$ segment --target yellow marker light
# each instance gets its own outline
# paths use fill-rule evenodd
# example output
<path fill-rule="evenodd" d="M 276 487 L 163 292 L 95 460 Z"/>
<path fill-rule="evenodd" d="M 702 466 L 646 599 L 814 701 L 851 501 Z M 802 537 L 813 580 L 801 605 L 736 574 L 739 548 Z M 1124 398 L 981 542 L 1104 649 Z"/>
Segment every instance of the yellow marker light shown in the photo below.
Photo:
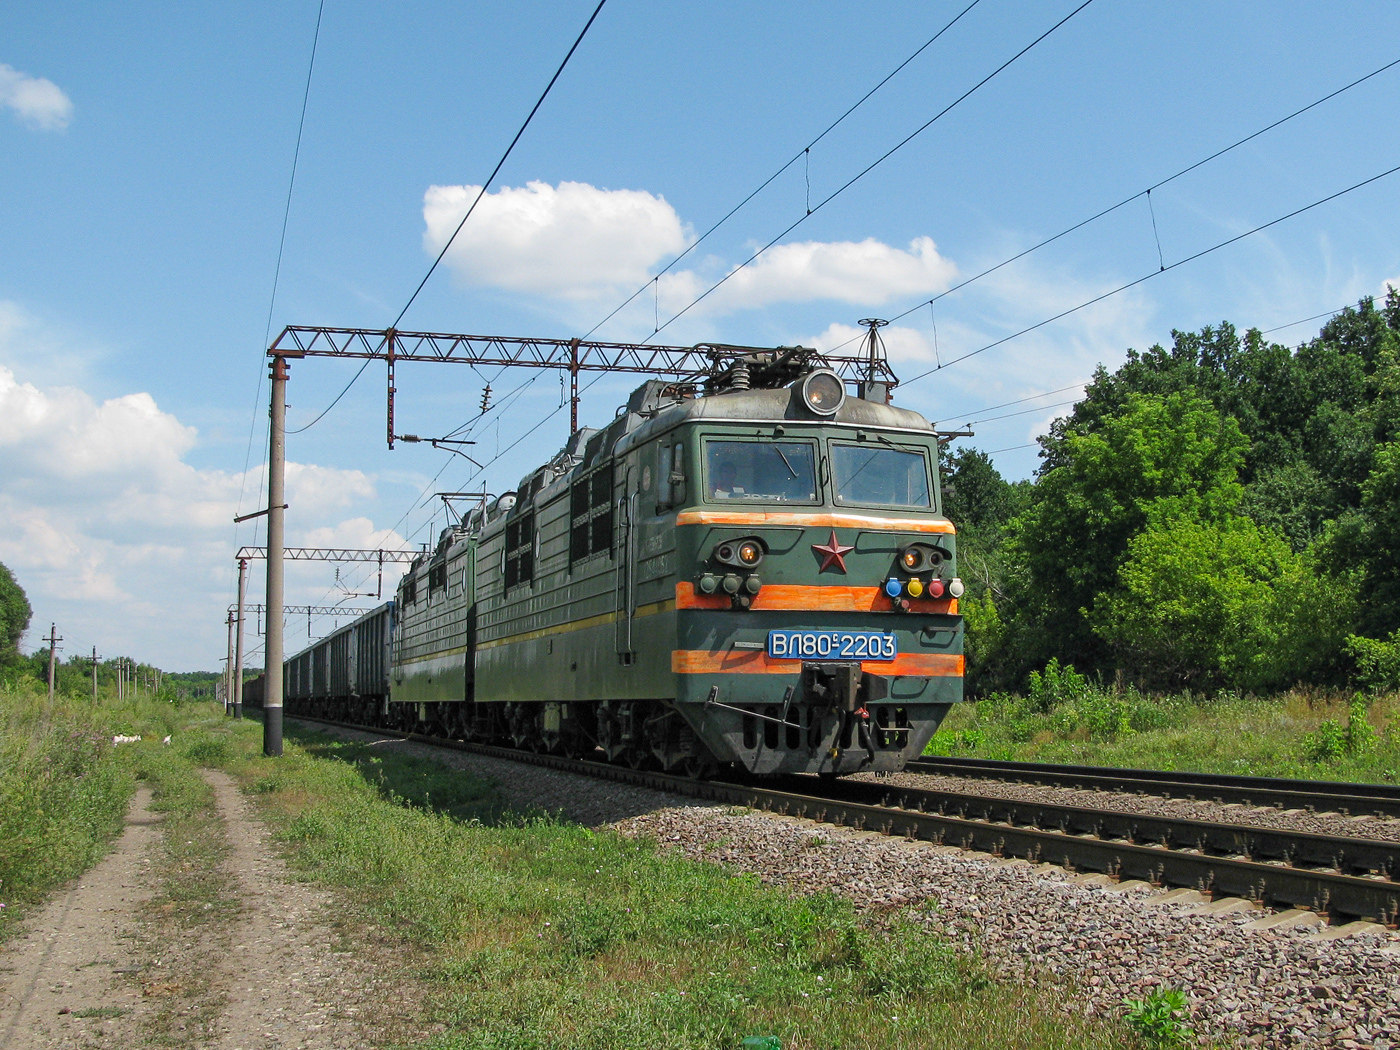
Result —
<path fill-rule="evenodd" d="M 908 582 L 906 590 L 909 595 L 916 598 L 923 594 L 924 590 L 924 586 L 920 580 L 916 578 Z"/>

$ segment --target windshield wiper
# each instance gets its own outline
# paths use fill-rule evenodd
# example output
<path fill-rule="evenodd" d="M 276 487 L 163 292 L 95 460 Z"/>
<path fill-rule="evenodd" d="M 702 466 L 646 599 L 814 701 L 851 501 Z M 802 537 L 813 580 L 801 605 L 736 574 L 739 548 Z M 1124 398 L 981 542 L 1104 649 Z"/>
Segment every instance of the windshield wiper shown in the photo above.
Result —
<path fill-rule="evenodd" d="M 775 444 L 773 447 L 784 463 L 793 479 L 797 479 L 798 475 L 779 446 Z"/>

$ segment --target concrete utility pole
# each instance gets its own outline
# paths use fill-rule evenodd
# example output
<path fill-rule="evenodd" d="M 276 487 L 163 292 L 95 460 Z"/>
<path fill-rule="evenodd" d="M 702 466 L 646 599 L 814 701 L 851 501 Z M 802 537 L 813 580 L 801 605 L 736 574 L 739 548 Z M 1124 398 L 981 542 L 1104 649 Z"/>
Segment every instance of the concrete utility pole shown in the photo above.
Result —
<path fill-rule="evenodd" d="M 234 676 L 235 690 L 233 701 L 233 710 L 235 719 L 242 720 L 242 691 L 244 648 L 244 630 L 248 560 L 240 557 L 239 563 L 238 604 L 236 625 L 235 670 Z"/>
<path fill-rule="evenodd" d="M 235 620 L 234 615 L 231 611 L 226 618 L 227 626 L 227 652 L 225 666 L 225 714 L 228 715 L 232 713 L 233 690 L 234 636 L 234 628 Z"/>
<path fill-rule="evenodd" d="M 94 704 L 96 704 L 98 697 L 98 670 L 99 658 L 94 645 L 91 656 L 92 666 L 92 695 Z"/>
<path fill-rule="evenodd" d="M 267 549 L 265 603 L 269 607 L 265 640 L 264 752 L 270 758 L 283 754 L 283 614 L 284 594 L 283 561 L 285 511 L 285 419 L 288 366 L 285 356 L 275 355 L 272 360 L 269 453 Z"/>
<path fill-rule="evenodd" d="M 52 624 L 50 634 L 45 640 L 49 642 L 48 676 L 48 703 L 52 707 L 55 691 L 55 665 L 56 643 L 64 639 L 56 634 L 56 625 Z"/>

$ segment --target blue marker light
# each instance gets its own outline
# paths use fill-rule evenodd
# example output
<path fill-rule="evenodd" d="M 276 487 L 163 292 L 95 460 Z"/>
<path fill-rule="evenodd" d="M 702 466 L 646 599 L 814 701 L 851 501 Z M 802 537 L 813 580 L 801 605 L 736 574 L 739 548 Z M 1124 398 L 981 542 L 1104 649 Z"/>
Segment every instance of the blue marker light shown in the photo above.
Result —
<path fill-rule="evenodd" d="M 888 596 L 892 598 L 897 598 L 900 596 L 902 587 L 900 580 L 892 578 L 887 581 L 884 588 Z"/>

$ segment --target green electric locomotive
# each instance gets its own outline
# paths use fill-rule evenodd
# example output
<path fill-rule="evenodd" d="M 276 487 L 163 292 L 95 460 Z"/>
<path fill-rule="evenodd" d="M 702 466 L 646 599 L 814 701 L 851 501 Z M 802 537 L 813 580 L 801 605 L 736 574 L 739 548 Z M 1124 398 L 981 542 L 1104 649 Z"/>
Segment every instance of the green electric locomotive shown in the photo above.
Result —
<path fill-rule="evenodd" d="M 318 696 L 288 686 L 289 713 L 353 714 L 356 720 L 570 755 L 604 754 L 608 760 L 700 775 L 730 763 L 756 774 L 897 770 L 918 754 L 962 692 L 962 631 L 953 526 L 940 512 L 937 434 L 922 415 L 889 405 L 884 383 L 861 383 L 854 393 L 810 351 L 789 348 L 730 357 L 701 385 L 647 381 L 606 429 L 578 431 L 555 458 L 524 478 L 517 489 L 480 505 L 415 561 L 398 588 L 388 645 L 386 695 Z"/>

